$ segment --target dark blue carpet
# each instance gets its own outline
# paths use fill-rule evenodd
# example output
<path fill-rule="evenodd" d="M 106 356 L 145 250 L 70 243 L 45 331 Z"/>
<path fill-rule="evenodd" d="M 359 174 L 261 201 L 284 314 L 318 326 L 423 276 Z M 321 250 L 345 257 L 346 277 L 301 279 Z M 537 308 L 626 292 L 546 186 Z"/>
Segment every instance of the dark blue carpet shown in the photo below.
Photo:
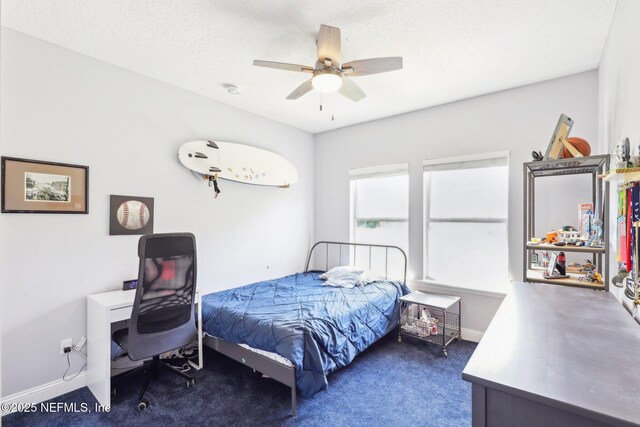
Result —
<path fill-rule="evenodd" d="M 306 399 L 298 401 L 298 417 L 290 418 L 290 389 L 273 380 L 263 378 L 248 368 L 209 349 L 205 349 L 205 370 L 192 372 L 197 384 L 188 390 L 184 380 L 168 373 L 150 386 L 146 396 L 151 404 L 144 412 L 137 409 L 137 394 L 141 384 L 138 377 L 132 376 L 119 385 L 110 413 L 13 413 L 2 418 L 3 426 L 74 426 L 201 425 L 222 426 L 226 425 L 345 426 L 466 426 L 471 424 L 471 385 L 461 379 L 461 372 L 477 345 L 465 341 L 451 343 L 448 359 L 440 357 L 438 349 L 434 346 L 408 339 L 398 344 L 396 334 L 390 334 L 359 355 L 349 366 L 329 375 L 329 389 Z M 56 398 L 54 402 L 75 402 L 79 408 L 84 402 L 92 409 L 96 401 L 86 387 Z"/>

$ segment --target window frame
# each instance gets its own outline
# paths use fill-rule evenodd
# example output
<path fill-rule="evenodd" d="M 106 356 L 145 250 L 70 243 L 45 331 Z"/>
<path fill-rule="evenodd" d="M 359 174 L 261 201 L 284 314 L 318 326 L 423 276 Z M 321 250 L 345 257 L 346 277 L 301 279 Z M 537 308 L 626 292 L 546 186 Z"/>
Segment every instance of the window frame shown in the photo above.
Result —
<path fill-rule="evenodd" d="M 423 165 L 423 214 L 422 223 L 423 227 L 422 281 L 433 283 L 454 288 L 463 288 L 475 291 L 497 293 L 504 291 L 504 287 L 499 290 L 494 289 L 488 290 L 450 283 L 444 283 L 428 276 L 429 270 L 428 256 L 429 252 L 429 223 L 462 223 L 481 224 L 504 223 L 506 228 L 506 240 L 508 245 L 509 215 L 509 151 L 497 152 L 424 160 Z M 443 217 L 430 218 L 431 188 L 431 172 L 437 171 L 439 165 L 441 170 L 474 169 L 472 165 L 492 161 L 504 162 L 507 169 L 507 212 L 505 218 L 478 217 L 449 218 Z M 509 275 L 509 257 L 507 263 L 507 278 Z M 434 166 L 436 166 L 436 170 L 427 170 Z"/>

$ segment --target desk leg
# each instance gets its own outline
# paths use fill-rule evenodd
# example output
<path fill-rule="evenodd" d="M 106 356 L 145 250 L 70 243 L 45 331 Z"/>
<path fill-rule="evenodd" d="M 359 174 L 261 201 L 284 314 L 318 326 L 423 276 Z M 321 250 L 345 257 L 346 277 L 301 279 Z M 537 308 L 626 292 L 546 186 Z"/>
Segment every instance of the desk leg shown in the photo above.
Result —
<path fill-rule="evenodd" d="M 188 363 L 193 367 L 199 370 L 203 369 L 203 354 L 202 331 L 202 313 L 201 308 L 202 308 L 200 292 L 196 292 L 197 315 L 197 322 L 198 326 L 197 333 L 198 358 L 198 363 L 197 365 L 190 361 Z"/>
<path fill-rule="evenodd" d="M 110 406 L 111 388 L 111 349 L 110 345 L 111 341 L 111 333 L 110 310 L 101 305 L 89 298 L 87 308 L 87 385 L 101 406 Z"/>

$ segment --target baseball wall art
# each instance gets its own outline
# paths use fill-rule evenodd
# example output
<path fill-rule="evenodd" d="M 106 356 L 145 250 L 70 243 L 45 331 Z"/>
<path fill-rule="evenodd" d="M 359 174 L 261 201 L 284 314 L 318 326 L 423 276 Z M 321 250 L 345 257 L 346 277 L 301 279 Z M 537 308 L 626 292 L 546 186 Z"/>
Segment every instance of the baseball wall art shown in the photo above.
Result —
<path fill-rule="evenodd" d="M 110 195 L 110 224 L 109 235 L 141 235 L 153 233 L 154 209 L 154 199 L 145 197 Z"/>

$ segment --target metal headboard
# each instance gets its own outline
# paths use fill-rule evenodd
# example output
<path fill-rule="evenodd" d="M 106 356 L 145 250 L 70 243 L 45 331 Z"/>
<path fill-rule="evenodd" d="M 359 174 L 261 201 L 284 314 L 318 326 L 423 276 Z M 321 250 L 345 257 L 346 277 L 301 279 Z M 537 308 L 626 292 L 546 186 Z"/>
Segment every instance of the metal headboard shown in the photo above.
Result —
<path fill-rule="evenodd" d="M 383 248 L 385 251 L 385 281 L 388 277 L 389 250 L 398 251 L 402 256 L 404 262 L 403 273 L 403 282 L 406 286 L 407 266 L 407 257 L 404 251 L 400 247 L 394 246 L 374 244 L 353 243 L 347 242 L 325 241 L 318 241 L 311 248 L 308 255 L 305 268 L 305 272 L 309 272 L 309 267 L 314 250 L 320 245 L 325 245 L 326 249 L 325 258 L 325 270 L 329 270 L 329 246 L 338 246 L 339 254 L 339 260 L 342 261 L 342 247 L 346 245 L 350 252 L 353 246 L 353 263 L 355 266 L 357 253 L 356 248 L 359 247 L 368 247 L 368 261 L 369 271 L 371 268 L 371 260 L 372 248 Z"/>

